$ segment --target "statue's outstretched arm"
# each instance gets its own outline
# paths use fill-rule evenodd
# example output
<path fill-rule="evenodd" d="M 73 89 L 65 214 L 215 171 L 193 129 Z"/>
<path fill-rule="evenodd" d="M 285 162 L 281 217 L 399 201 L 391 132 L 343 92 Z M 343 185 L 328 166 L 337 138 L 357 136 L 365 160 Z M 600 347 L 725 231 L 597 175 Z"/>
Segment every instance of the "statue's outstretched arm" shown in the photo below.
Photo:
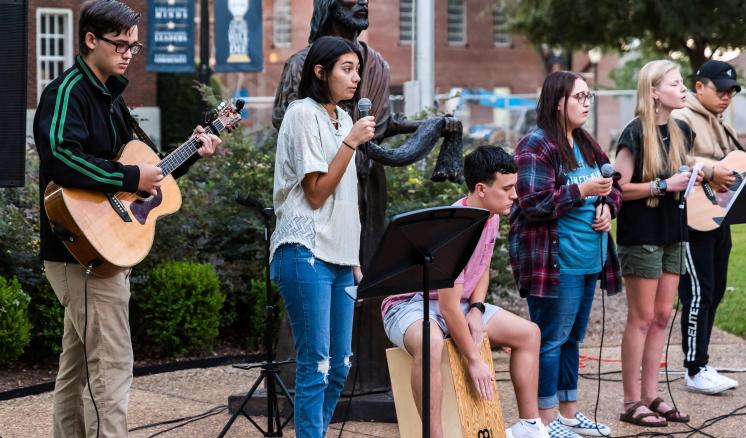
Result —
<path fill-rule="evenodd" d="M 422 120 L 415 120 L 406 118 L 406 116 L 400 113 L 392 113 L 384 137 L 385 138 L 401 134 L 407 134 L 415 132 L 422 123 Z"/>
<path fill-rule="evenodd" d="M 366 149 L 367 155 L 373 160 L 386 166 L 405 166 L 425 158 L 435 145 L 440 137 L 445 137 L 431 179 L 435 181 L 450 180 L 458 183 L 463 179 L 462 170 L 462 135 L 460 122 L 457 129 L 443 133 L 447 124 L 453 124 L 453 119 L 445 117 L 435 117 L 420 122 L 418 127 L 413 135 L 397 148 L 387 148 L 371 142 Z"/>

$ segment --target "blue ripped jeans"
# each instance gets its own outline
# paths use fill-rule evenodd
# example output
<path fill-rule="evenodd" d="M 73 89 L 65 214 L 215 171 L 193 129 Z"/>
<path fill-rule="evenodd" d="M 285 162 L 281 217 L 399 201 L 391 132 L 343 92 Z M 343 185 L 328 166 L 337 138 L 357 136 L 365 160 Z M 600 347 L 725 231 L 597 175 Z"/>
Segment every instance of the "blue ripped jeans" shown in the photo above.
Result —
<path fill-rule="evenodd" d="M 321 438 L 325 435 L 350 369 L 351 343 L 354 301 L 345 291 L 345 287 L 353 285 L 352 267 L 328 263 L 315 258 L 309 249 L 296 244 L 280 245 L 274 254 L 271 266 L 271 277 L 277 281 L 290 319 L 296 354 L 296 371 L 294 421 L 296 436 L 304 438 Z"/>

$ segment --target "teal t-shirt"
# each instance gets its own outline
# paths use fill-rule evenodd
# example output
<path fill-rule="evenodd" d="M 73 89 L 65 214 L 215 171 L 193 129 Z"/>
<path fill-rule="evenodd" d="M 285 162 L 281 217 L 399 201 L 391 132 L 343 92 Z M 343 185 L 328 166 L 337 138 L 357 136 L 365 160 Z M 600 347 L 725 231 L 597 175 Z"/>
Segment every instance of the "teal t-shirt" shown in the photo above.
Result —
<path fill-rule="evenodd" d="M 593 274 L 601 271 L 607 253 L 607 240 L 606 233 L 600 233 L 593 230 L 592 225 L 595 217 L 597 196 L 590 196 L 585 198 L 582 205 L 574 208 L 567 214 L 558 218 L 559 256 L 560 273 L 576 275 Z M 578 145 L 574 143 L 573 151 L 578 164 L 578 168 L 567 173 L 566 185 L 575 184 L 580 184 L 593 177 L 601 177 L 601 173 L 596 163 L 589 164 L 584 161 Z"/>

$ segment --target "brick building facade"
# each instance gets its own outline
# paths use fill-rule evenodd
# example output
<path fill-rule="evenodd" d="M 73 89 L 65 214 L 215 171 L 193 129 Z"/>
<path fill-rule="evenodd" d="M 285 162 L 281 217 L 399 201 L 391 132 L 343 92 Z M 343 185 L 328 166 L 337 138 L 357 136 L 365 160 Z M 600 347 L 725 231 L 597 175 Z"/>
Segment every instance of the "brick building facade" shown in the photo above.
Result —
<path fill-rule="evenodd" d="M 540 87 L 546 72 L 541 54 L 521 37 L 508 34 L 501 26 L 505 19 L 491 9 L 492 0 L 435 0 L 435 79 L 436 93 L 447 93 L 453 88 L 485 89 L 491 91 L 497 88 L 506 93 L 533 93 Z M 285 60 L 290 56 L 307 45 L 313 2 L 309 0 L 262 0 L 264 71 L 260 73 L 218 74 L 226 95 L 233 95 L 242 88 L 251 97 L 270 97 L 274 95 Z M 38 56 L 68 67 L 77 51 L 77 23 L 81 0 L 29 0 L 28 27 L 29 42 L 27 107 L 30 132 L 31 121 L 42 87 L 65 68 L 38 68 L 43 62 Z M 391 94 L 401 94 L 405 82 L 412 78 L 413 47 L 410 43 L 414 0 L 380 0 L 369 5 L 370 28 L 360 36 L 382 54 L 391 67 Z M 157 141 L 160 136 L 160 112 L 156 102 L 156 74 L 146 72 L 146 56 L 144 52 L 134 57 L 127 74 L 131 82 L 124 99 L 144 121 L 144 127 Z M 147 0 L 123 0 L 142 14 L 139 29 L 139 41 L 147 41 Z M 489 123 L 495 116 L 492 108 L 473 106 L 470 115 L 472 121 Z M 252 115 L 254 123 L 268 123 L 271 103 L 267 102 L 254 108 Z M 63 36 L 65 42 L 46 53 L 36 49 L 39 41 L 56 42 Z M 199 45 L 199 0 L 195 0 L 197 18 L 195 22 L 195 44 Z M 599 67 L 602 78 L 616 60 L 604 60 Z M 575 66 L 583 68 L 585 61 L 576 55 Z M 65 28 L 48 28 L 55 20 Z M 195 46 L 195 56 L 199 57 L 199 48 Z"/>

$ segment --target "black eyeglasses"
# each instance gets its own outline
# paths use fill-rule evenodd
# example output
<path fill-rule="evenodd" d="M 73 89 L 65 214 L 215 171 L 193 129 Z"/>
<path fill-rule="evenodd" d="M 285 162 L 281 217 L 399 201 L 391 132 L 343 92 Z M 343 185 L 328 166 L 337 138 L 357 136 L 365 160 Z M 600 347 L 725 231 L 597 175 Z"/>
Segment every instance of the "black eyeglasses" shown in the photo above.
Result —
<path fill-rule="evenodd" d="M 721 99 L 727 96 L 731 98 L 733 98 L 737 95 L 739 91 L 734 87 L 729 90 L 724 90 L 722 91 L 717 89 L 712 83 L 708 83 L 706 88 L 709 88 L 714 91 L 717 97 Z"/>
<path fill-rule="evenodd" d="M 595 93 L 590 93 L 580 92 L 570 96 L 578 100 L 581 105 L 585 105 L 588 101 L 591 105 L 593 102 L 595 97 Z"/>
<path fill-rule="evenodd" d="M 130 44 L 120 42 L 116 42 L 108 39 L 102 36 L 97 36 L 97 38 L 106 42 L 114 46 L 115 48 L 115 52 L 121 54 L 125 54 L 129 50 L 134 55 L 138 54 L 143 46 L 141 43 L 137 42 Z"/>

